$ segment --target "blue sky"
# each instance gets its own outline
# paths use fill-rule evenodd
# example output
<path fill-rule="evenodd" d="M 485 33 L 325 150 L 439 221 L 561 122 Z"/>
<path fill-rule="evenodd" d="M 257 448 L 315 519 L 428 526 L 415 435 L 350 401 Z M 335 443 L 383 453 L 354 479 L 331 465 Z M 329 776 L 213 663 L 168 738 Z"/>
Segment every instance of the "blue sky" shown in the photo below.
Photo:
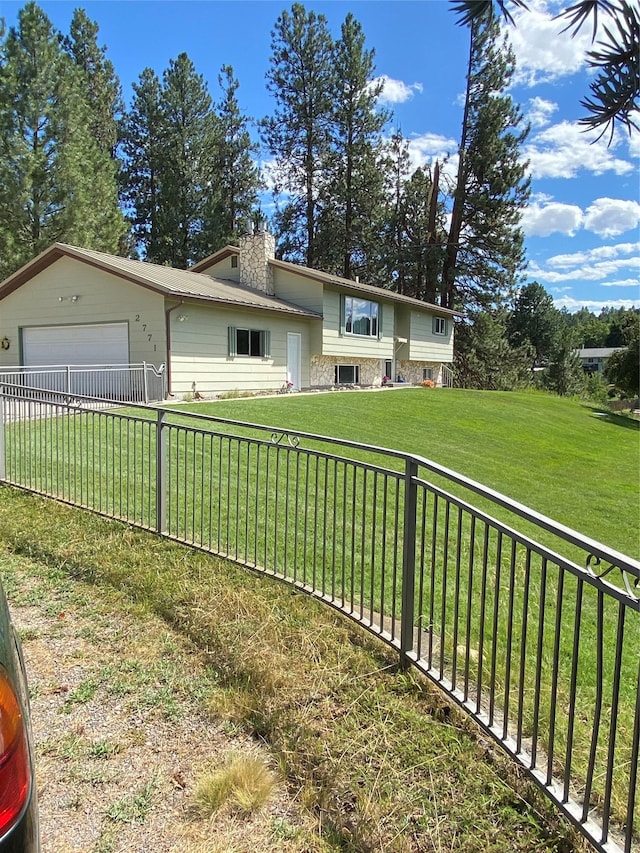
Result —
<path fill-rule="evenodd" d="M 617 134 L 610 146 L 580 131 L 576 123 L 582 114 L 580 100 L 588 93 L 589 77 L 582 58 L 590 40 L 590 26 L 577 39 L 558 35 L 562 25 L 551 19 L 559 7 L 555 0 L 529 0 L 530 12 L 516 15 L 517 27 L 508 29 L 517 60 L 517 77 L 511 92 L 533 127 L 526 146 L 532 177 L 532 198 L 523 220 L 529 264 L 527 278 L 539 281 L 552 295 L 558 306 L 572 311 L 584 306 L 597 313 L 604 306 L 640 307 L 640 200 L 639 179 L 640 135 Z M 238 95 L 243 112 L 260 119 L 274 109 L 264 83 L 270 55 L 270 33 L 280 12 L 292 4 L 267 0 L 164 0 L 45 0 L 39 3 L 56 27 L 67 33 L 74 8 L 81 5 L 100 26 L 99 43 L 104 45 L 120 79 L 128 106 L 133 84 L 147 65 L 160 75 L 180 52 L 186 51 L 208 83 L 213 100 L 219 99 L 218 74 L 222 64 L 231 64 L 240 83 Z M 383 98 L 394 113 L 394 123 L 410 141 L 412 160 L 416 166 L 450 154 L 449 168 L 453 169 L 460 127 L 469 34 L 458 26 L 446 0 L 335 0 L 303 4 L 326 17 L 335 36 L 349 10 L 361 22 L 369 47 L 376 50 L 376 74 L 385 80 Z M 0 15 L 12 26 L 23 3 L 0 0 Z"/>

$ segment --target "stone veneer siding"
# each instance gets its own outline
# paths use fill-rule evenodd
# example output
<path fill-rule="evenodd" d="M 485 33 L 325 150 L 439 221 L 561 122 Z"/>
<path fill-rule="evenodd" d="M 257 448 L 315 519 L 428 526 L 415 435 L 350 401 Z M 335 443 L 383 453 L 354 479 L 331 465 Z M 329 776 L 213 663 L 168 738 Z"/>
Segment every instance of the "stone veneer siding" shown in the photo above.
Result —
<path fill-rule="evenodd" d="M 239 279 L 241 284 L 263 292 L 274 296 L 273 272 L 267 261 L 275 257 L 275 237 L 266 231 L 240 238 Z"/>
<path fill-rule="evenodd" d="M 432 371 L 432 379 L 436 386 L 442 386 L 442 364 L 438 362 L 422 361 L 398 361 L 396 364 L 396 375 L 402 376 L 406 383 L 417 385 L 421 384 L 423 380 L 423 370 L 429 367 Z"/>
<path fill-rule="evenodd" d="M 310 387 L 315 388 L 331 387 L 335 385 L 335 365 L 358 365 L 360 370 L 360 387 L 382 386 L 382 364 L 380 359 L 372 359 L 337 356 L 325 356 L 313 355 L 310 361 Z M 407 384 L 419 385 L 423 382 L 423 368 L 431 368 L 433 372 L 433 380 L 437 386 L 442 384 L 442 363 L 430 362 L 399 361 L 396 365 L 396 377 L 393 377 L 394 383 L 398 374 L 402 376 Z"/>

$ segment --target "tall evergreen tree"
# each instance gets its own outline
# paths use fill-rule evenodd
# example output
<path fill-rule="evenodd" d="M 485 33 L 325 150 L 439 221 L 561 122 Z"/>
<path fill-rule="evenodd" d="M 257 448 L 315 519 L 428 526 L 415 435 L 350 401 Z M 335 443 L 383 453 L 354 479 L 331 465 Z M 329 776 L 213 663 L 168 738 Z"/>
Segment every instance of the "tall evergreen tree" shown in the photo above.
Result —
<path fill-rule="evenodd" d="M 410 172 L 410 162 L 408 144 L 400 132 L 396 130 L 387 143 L 383 167 L 386 203 L 379 238 L 379 256 L 377 264 L 380 278 L 385 285 L 401 294 L 405 294 L 405 269 L 406 263 L 405 250 L 404 201 L 404 187 Z"/>
<path fill-rule="evenodd" d="M 331 153 L 327 163 L 328 179 L 325 189 L 326 197 L 319 225 L 317 263 L 323 269 L 336 272 L 347 278 L 366 272 L 377 244 L 384 194 L 384 176 L 381 168 L 382 146 L 382 133 L 390 118 L 388 111 L 380 108 L 377 103 L 383 84 L 373 82 L 374 67 L 374 51 L 365 49 L 365 36 L 359 23 L 350 12 L 341 26 L 341 37 L 334 45 L 334 71 L 333 110 L 331 130 Z"/>
<path fill-rule="evenodd" d="M 138 82 L 133 84 L 133 97 L 131 109 L 124 117 L 121 128 L 123 153 L 125 165 L 121 175 L 122 201 L 132 226 L 133 244 L 138 253 L 150 261 L 157 261 L 160 257 L 161 225 L 160 220 L 161 178 L 164 162 L 163 150 L 164 132 L 160 80 L 152 69 L 146 68 L 141 74 Z"/>
<path fill-rule="evenodd" d="M 202 257 L 202 238 L 204 201 L 212 177 L 212 159 L 217 136 L 211 98 L 202 75 L 196 73 L 194 65 L 186 53 L 181 53 L 176 60 L 171 60 L 169 67 L 164 73 L 161 100 L 163 129 L 162 152 L 163 160 L 160 202 L 158 206 L 160 233 L 157 262 L 184 269 Z"/>
<path fill-rule="evenodd" d="M 106 56 L 106 47 L 98 47 L 97 40 L 99 28 L 97 23 L 90 20 L 83 9 L 79 8 L 74 11 L 70 27 L 70 33 L 63 42 L 65 48 L 82 74 L 82 82 L 90 110 L 91 116 L 90 129 L 101 150 L 108 152 L 115 158 L 118 138 L 118 122 L 123 110 L 123 105 L 120 83 L 112 63 Z"/>
<path fill-rule="evenodd" d="M 251 140 L 248 128 L 249 119 L 241 113 L 237 98 L 238 83 L 231 66 L 223 66 L 218 79 L 222 92 L 222 98 L 216 107 L 217 122 L 215 151 L 212 166 L 212 172 L 205 205 L 202 253 L 203 257 L 230 242 L 241 232 L 246 222 L 250 220 L 258 202 L 258 194 L 263 185 L 254 157 L 257 153 L 258 147 Z"/>
<path fill-rule="evenodd" d="M 512 390 L 529 385 L 531 380 L 530 368 L 531 352 L 529 345 L 512 347 L 509 343 L 506 333 L 507 312 L 504 306 L 490 310 L 470 310 L 463 322 L 456 327 L 456 337 L 454 359 L 454 370 L 457 385 L 464 388 L 472 388 L 486 390 Z"/>
<path fill-rule="evenodd" d="M 558 309 L 554 306 L 553 299 L 539 283 L 532 282 L 522 287 L 518 294 L 507 322 L 507 329 L 509 341 L 513 347 L 529 343 L 532 349 L 533 359 L 531 367 L 542 367 L 548 364 L 556 346 L 561 327 L 561 315 Z"/>
<path fill-rule="evenodd" d="M 520 160 L 520 149 L 528 134 L 528 127 L 523 127 L 522 116 L 507 91 L 515 66 L 514 55 L 507 43 L 500 39 L 499 25 L 492 16 L 487 15 L 473 21 L 470 27 L 470 52 L 458 172 L 446 254 L 441 279 L 443 306 L 458 308 L 469 305 L 488 307 L 499 302 L 514 289 L 524 263 L 523 234 L 519 226 L 523 209 L 529 197 L 530 185 L 526 164 Z"/>
<path fill-rule="evenodd" d="M 331 94 L 334 90 L 333 45 L 325 17 L 306 10 L 301 4 L 295 3 L 290 13 L 285 10 L 279 17 L 271 34 L 271 48 L 270 67 L 266 74 L 268 91 L 274 96 L 276 104 L 273 116 L 261 121 L 263 141 L 275 160 L 275 191 L 285 191 L 289 198 L 276 218 L 276 226 L 281 236 L 280 252 L 291 259 L 302 259 L 307 266 L 316 266 L 318 261 L 317 231 L 324 189 L 325 171 L 329 149 L 332 114 Z"/>
<path fill-rule="evenodd" d="M 444 208 L 437 200 L 439 168 L 437 162 L 433 171 L 428 167 L 418 168 L 404 184 L 401 205 L 401 223 L 403 242 L 402 264 L 403 268 L 403 293 L 427 302 L 435 303 L 437 299 L 437 289 L 435 285 L 443 260 L 443 242 L 447 238 L 442 223 L 444 219 Z"/>
<path fill-rule="evenodd" d="M 91 132 L 91 116 L 79 72 L 60 46 L 59 36 L 42 10 L 32 1 L 20 11 L 17 26 L 10 28 L 0 49 L 0 208 L 0 276 L 4 277 L 57 239 L 106 251 L 116 252 L 124 230 L 124 222 L 117 203 L 115 164 L 99 147 Z"/>

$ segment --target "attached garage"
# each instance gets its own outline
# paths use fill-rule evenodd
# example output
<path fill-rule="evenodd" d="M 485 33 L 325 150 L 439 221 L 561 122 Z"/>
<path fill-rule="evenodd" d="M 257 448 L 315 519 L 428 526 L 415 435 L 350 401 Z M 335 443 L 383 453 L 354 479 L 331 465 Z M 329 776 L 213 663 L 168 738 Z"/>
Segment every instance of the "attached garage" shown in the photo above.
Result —
<path fill-rule="evenodd" d="M 27 366 L 84 365 L 104 365 L 127 364 L 129 360 L 129 344 L 128 323 L 102 323 L 94 324 L 55 326 L 27 327 L 22 329 L 22 365 Z"/>

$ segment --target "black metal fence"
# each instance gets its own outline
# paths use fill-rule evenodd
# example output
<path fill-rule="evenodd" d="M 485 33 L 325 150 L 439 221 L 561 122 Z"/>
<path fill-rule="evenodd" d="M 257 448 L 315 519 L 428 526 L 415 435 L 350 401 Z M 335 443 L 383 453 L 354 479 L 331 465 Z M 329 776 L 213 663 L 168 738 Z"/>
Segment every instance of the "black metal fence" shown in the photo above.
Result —
<path fill-rule="evenodd" d="M 347 614 L 397 650 L 404 665 L 413 665 L 439 685 L 511 754 L 598 849 L 631 851 L 638 844 L 638 763 L 640 728 L 640 564 L 430 460 L 377 447 L 158 408 L 98 409 L 91 398 L 76 402 L 44 390 L 29 400 L 21 387 L 0 385 L 0 480 L 140 526 L 284 580 Z"/>

